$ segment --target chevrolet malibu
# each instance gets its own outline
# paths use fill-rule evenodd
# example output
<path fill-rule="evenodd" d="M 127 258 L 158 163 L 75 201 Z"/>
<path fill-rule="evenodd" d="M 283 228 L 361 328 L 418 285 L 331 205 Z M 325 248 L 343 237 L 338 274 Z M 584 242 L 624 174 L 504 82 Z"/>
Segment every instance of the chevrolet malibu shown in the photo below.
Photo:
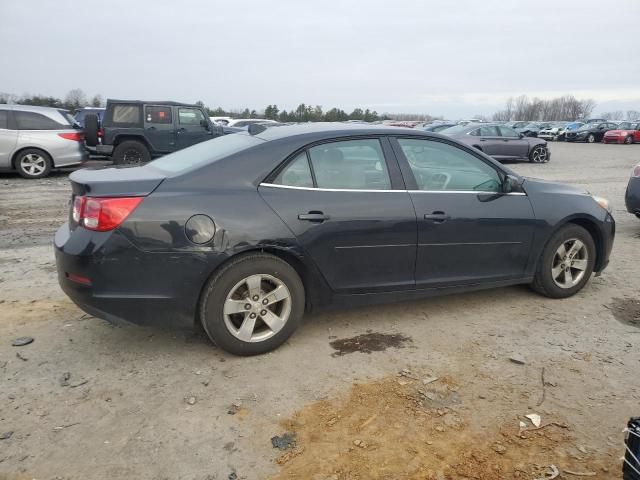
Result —
<path fill-rule="evenodd" d="M 200 323 L 212 341 L 225 350 L 240 355 L 260 354 L 274 349 L 290 337 L 307 311 L 331 305 L 371 304 L 526 283 L 536 291 L 551 298 L 566 298 L 582 290 L 592 274 L 606 268 L 616 228 L 606 201 L 570 186 L 520 177 L 479 150 L 438 134 L 394 127 L 331 123 L 270 127 L 252 125 L 247 132 L 216 138 L 140 166 L 76 171 L 71 175 L 72 197 L 69 219 L 54 236 L 59 283 L 70 298 L 87 313 L 113 321 L 189 326 Z"/>

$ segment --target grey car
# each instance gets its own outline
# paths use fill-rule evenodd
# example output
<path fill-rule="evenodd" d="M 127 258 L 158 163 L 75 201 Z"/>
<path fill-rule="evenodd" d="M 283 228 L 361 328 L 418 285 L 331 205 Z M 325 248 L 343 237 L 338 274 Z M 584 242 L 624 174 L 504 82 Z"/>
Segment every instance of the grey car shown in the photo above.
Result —
<path fill-rule="evenodd" d="M 470 124 L 465 126 L 460 125 L 441 131 L 440 133 L 451 137 L 484 152 L 499 161 L 508 160 L 525 160 L 537 163 L 543 163 L 550 160 L 550 153 L 545 140 L 532 137 L 527 137 L 511 128 L 504 125 L 490 124 Z"/>
<path fill-rule="evenodd" d="M 16 171 L 23 177 L 32 179 L 46 177 L 52 169 L 80 164 L 88 158 L 83 146 L 84 136 L 82 130 L 76 127 L 73 117 L 65 110 L 46 107 L 0 104 L 0 170 L 7 171 Z"/>

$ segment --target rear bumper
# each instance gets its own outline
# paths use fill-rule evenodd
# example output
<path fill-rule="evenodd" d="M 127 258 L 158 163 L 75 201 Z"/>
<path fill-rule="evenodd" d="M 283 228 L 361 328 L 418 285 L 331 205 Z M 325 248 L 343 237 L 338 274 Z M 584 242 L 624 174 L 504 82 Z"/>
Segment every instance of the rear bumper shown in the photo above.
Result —
<path fill-rule="evenodd" d="M 102 145 L 100 144 L 92 147 L 85 145 L 85 149 L 92 155 L 101 156 L 108 156 L 112 155 L 114 147 L 111 145 Z"/>
<path fill-rule="evenodd" d="M 54 244 L 59 283 L 65 294 L 85 312 L 115 323 L 127 322 L 142 325 L 159 325 L 177 328 L 192 328 L 196 319 L 197 303 L 207 272 L 197 255 L 189 254 L 149 253 L 138 249 L 118 231 L 108 232 L 92 232 L 79 227 L 72 231 L 66 222 L 55 234 Z M 78 276 L 86 279 L 90 284 L 78 282 Z"/>

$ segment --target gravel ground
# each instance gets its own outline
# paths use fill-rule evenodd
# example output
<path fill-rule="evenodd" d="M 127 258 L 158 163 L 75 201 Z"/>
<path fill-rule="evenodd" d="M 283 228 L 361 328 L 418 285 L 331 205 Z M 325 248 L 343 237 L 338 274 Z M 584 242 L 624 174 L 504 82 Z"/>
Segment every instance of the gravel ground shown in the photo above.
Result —
<path fill-rule="evenodd" d="M 64 296 L 57 285 L 51 238 L 67 215 L 70 190 L 66 171 L 41 181 L 27 181 L 5 173 L 0 180 L 0 478 L 147 479 L 378 478 L 532 478 L 551 463 L 565 470 L 559 478 L 577 478 L 565 472 L 596 473 L 595 478 L 620 478 L 621 432 L 629 416 L 640 415 L 638 376 L 640 335 L 639 278 L 636 267 L 640 222 L 624 210 L 624 191 L 632 166 L 640 161 L 640 145 L 631 146 L 552 143 L 552 161 L 545 165 L 512 164 L 520 174 L 579 185 L 611 200 L 617 222 L 617 235 L 609 268 L 575 297 L 559 301 L 541 297 L 522 286 L 370 308 L 361 308 L 309 316 L 296 334 L 276 352 L 253 358 L 235 358 L 213 348 L 201 334 L 135 326 L 117 327 L 83 314 Z M 270 438 L 289 430 L 298 434 L 299 444 L 285 453 L 272 447 Z M 534 411 L 546 427 L 539 432 L 519 433 L 519 421 Z M 441 390 L 419 392 L 425 376 L 440 377 Z M 36 338 L 29 346 L 11 347 L 12 339 L 25 336 Z M 348 419 L 338 436 L 326 433 Z M 516 354 L 524 358 L 524 366 L 508 360 Z M 437 452 L 457 451 L 455 459 Z"/>

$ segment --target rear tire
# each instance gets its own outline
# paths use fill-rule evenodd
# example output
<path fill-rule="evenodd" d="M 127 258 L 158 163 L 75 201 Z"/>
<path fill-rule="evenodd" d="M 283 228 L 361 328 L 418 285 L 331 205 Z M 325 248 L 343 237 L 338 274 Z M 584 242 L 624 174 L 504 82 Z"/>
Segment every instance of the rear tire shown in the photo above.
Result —
<path fill-rule="evenodd" d="M 14 161 L 14 166 L 21 176 L 28 179 L 38 179 L 48 176 L 52 168 L 52 160 L 49 154 L 39 149 L 26 149 L 20 152 L 19 152 Z"/>
<path fill-rule="evenodd" d="M 589 134 L 586 139 L 586 142 L 589 143 L 595 143 L 596 141 L 596 139 L 594 135 L 593 134 Z"/>
<path fill-rule="evenodd" d="M 564 226 L 552 236 L 545 247 L 539 262 L 537 271 L 531 286 L 536 292 L 551 298 L 564 298 L 572 296 L 582 289 L 589 279 L 594 269 L 596 254 L 595 242 L 587 230 L 578 225 L 569 224 Z"/>
<path fill-rule="evenodd" d="M 633 136 L 627 136 L 624 141 L 624 144 L 633 144 Z"/>
<path fill-rule="evenodd" d="M 298 326 L 304 313 L 305 301 L 305 293 L 303 284 L 296 270 L 283 260 L 273 255 L 259 253 L 242 256 L 228 263 L 207 282 L 200 301 L 200 321 L 211 341 L 227 352 L 242 356 L 262 354 L 275 349 L 288 339 Z"/>
<path fill-rule="evenodd" d="M 150 153 L 146 145 L 138 141 L 133 140 L 129 140 L 123 142 L 116 146 L 112 156 L 113 162 L 118 165 L 140 165 L 148 162 L 152 159 Z"/>
<path fill-rule="evenodd" d="M 99 125 L 98 116 L 94 114 L 89 114 L 85 116 L 84 125 L 84 132 L 86 145 L 93 147 L 98 144 L 98 135 Z"/>

